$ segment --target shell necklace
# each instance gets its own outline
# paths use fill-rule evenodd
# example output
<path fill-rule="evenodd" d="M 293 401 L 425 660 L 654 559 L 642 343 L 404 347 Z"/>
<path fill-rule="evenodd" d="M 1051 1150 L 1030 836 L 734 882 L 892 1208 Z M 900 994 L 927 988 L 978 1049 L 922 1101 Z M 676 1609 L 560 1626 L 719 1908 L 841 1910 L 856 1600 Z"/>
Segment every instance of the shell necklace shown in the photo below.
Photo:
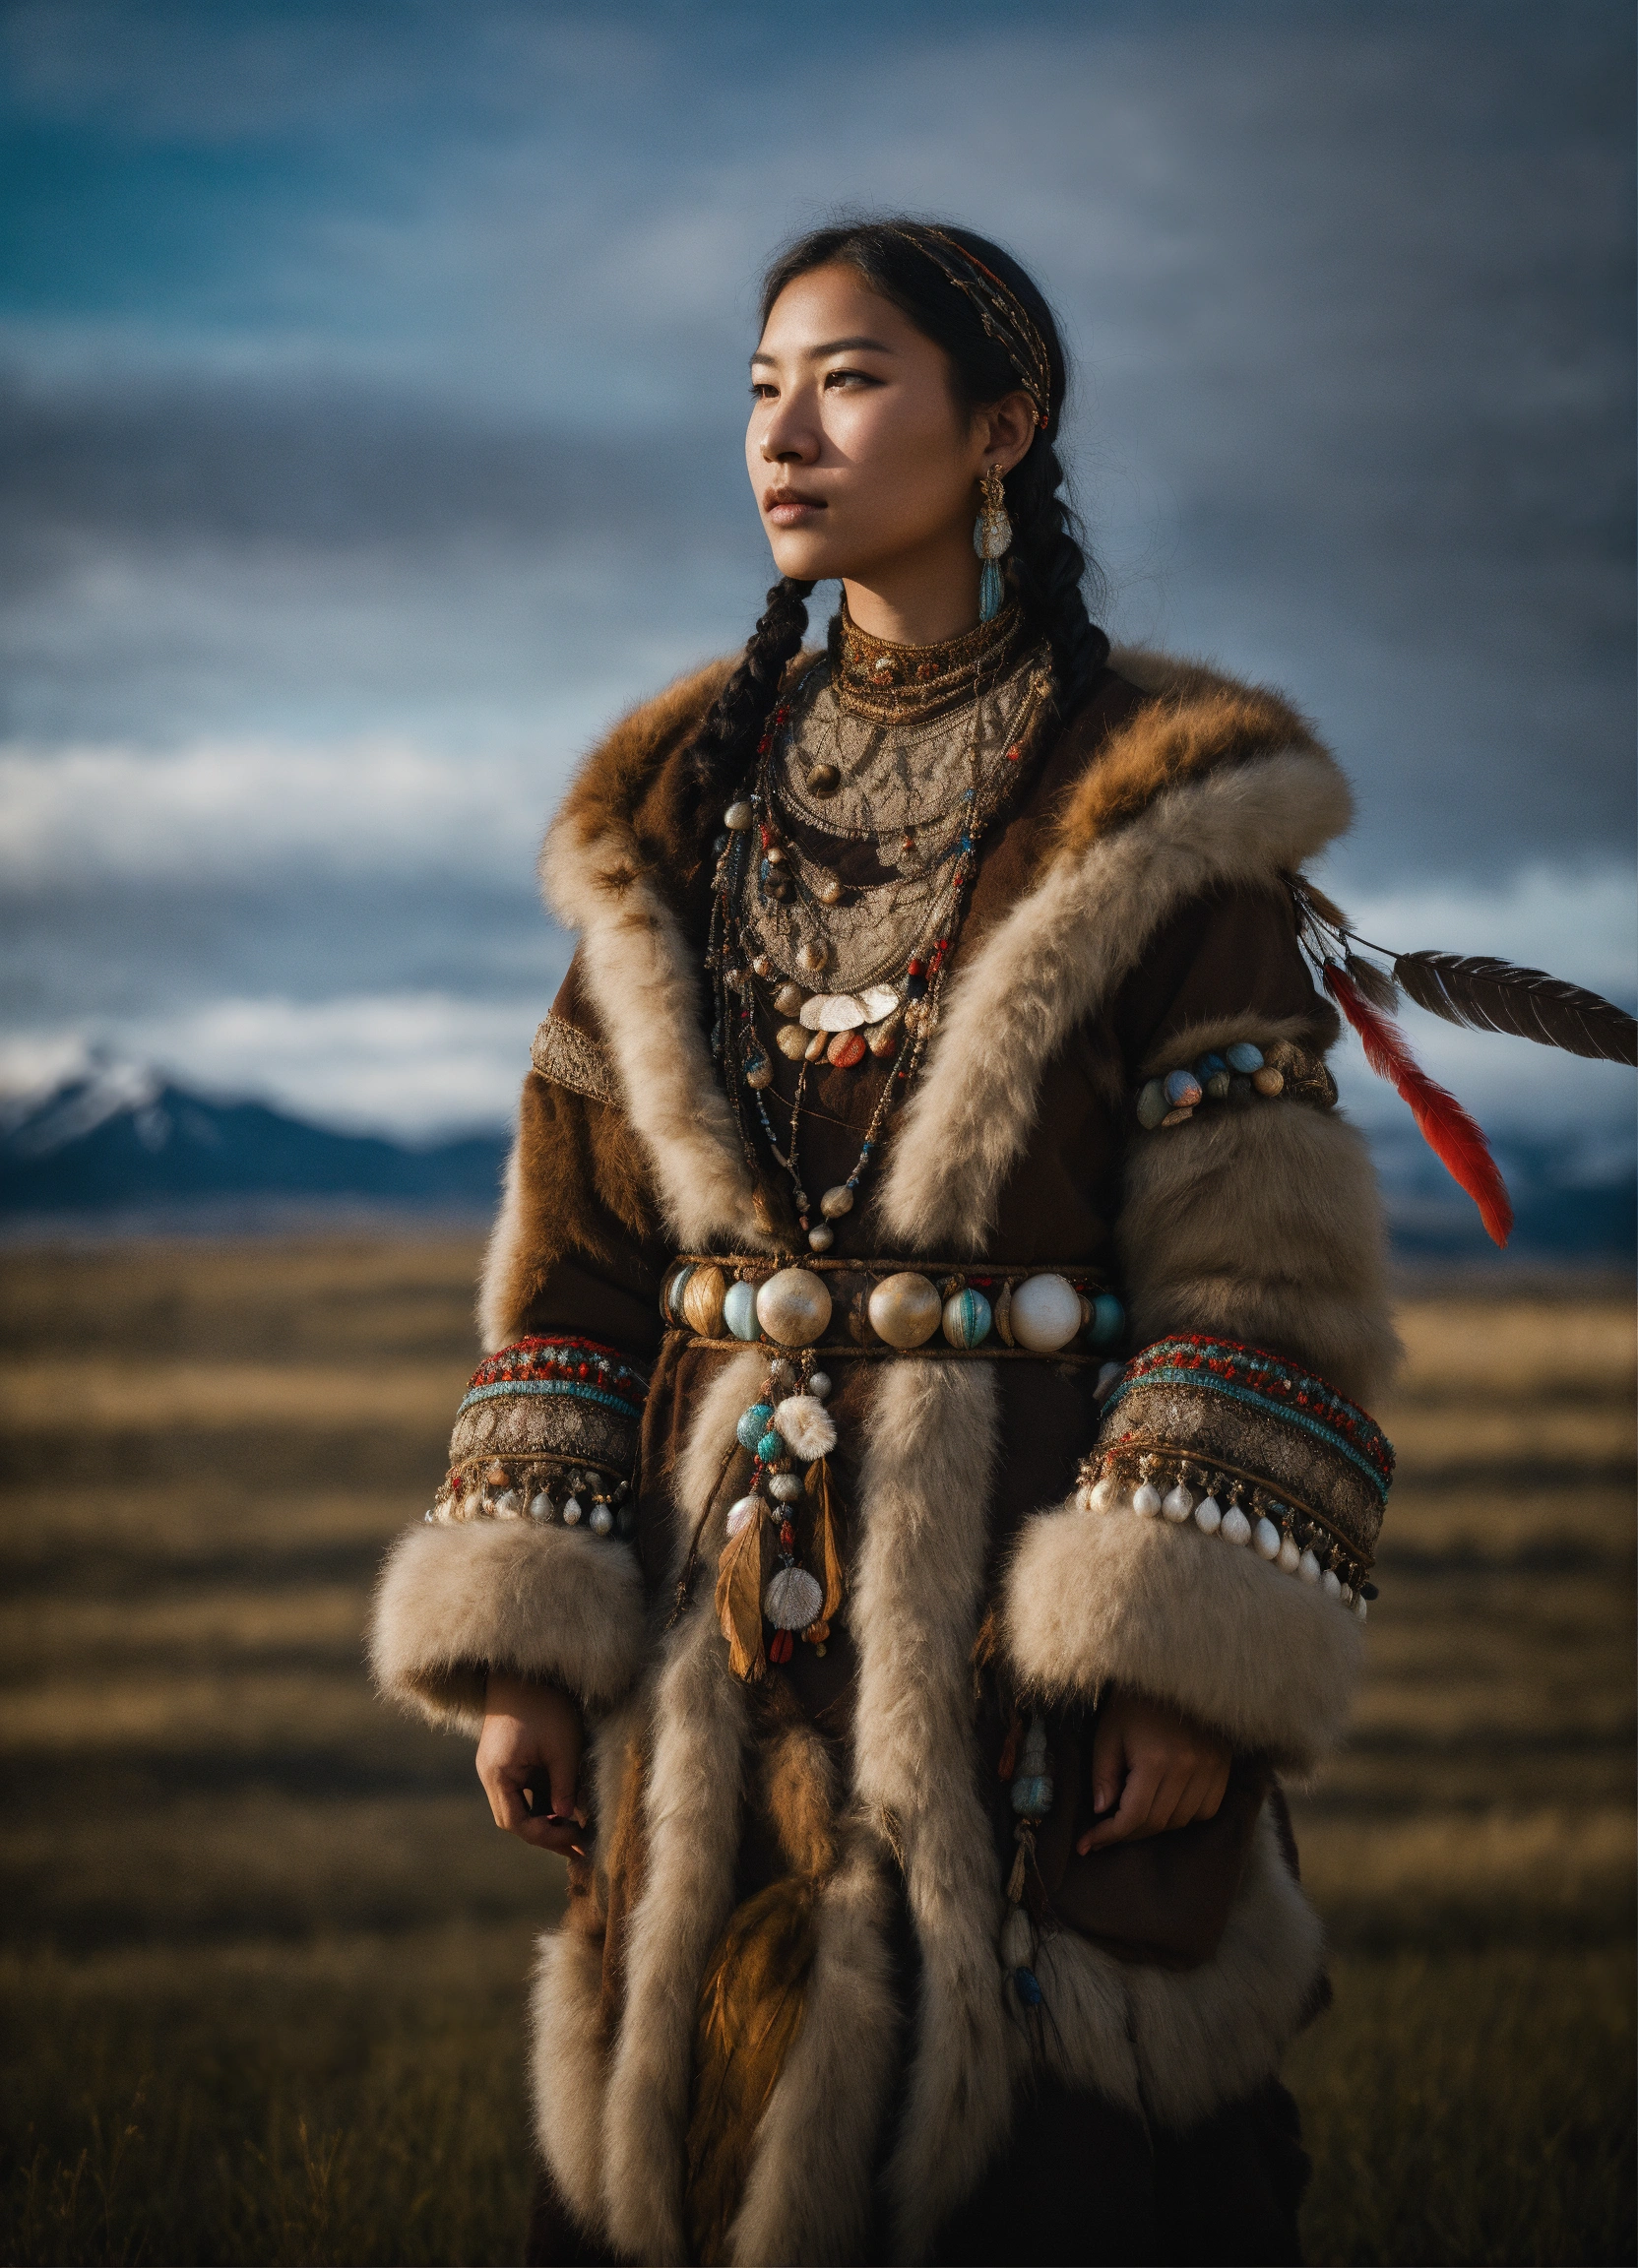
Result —
<path fill-rule="evenodd" d="M 728 807 L 720 844 L 708 959 L 718 1005 L 712 1043 L 730 1096 L 747 1164 L 758 1170 L 749 1109 L 753 1108 L 771 1155 L 789 1178 L 800 1229 L 815 1252 L 829 1248 L 880 1143 L 888 1110 L 905 1100 L 930 1040 L 982 837 L 1015 788 L 1029 748 L 1051 701 L 1052 682 L 1044 642 L 1004 725 L 1002 754 L 986 778 L 979 757 L 979 705 L 1026 658 L 1022 616 L 1016 607 L 944 649 L 898 648 L 867 638 L 842 616 L 839 664 L 833 631 L 833 666 L 841 702 L 851 710 L 850 674 L 862 675 L 870 693 L 863 714 L 895 724 L 970 701 L 965 785 L 949 814 L 949 840 L 914 865 L 922 917 L 908 955 L 900 944 L 876 966 L 854 964 L 847 988 L 812 989 L 836 963 L 827 910 L 906 879 L 890 870 L 880 883 L 845 884 L 815 852 L 811 829 L 798 842 L 789 800 L 780 790 L 774 763 L 797 706 L 821 671 L 778 707 L 761 739 L 750 788 Z M 820 1059 L 845 1070 L 862 1059 L 894 1057 L 849 1178 L 822 1193 L 816 1217 L 798 1163 L 801 1114 L 809 1071 Z M 756 1028 L 760 986 L 768 988 L 778 1049 L 798 1065 L 788 1150 L 778 1142 L 766 1106 L 774 1069 Z M 843 785 L 841 763 L 816 767 L 806 783 L 809 795 L 828 796 Z M 838 841 L 881 841 L 875 830 L 845 830 Z M 900 856 L 914 847 L 908 830 Z"/>

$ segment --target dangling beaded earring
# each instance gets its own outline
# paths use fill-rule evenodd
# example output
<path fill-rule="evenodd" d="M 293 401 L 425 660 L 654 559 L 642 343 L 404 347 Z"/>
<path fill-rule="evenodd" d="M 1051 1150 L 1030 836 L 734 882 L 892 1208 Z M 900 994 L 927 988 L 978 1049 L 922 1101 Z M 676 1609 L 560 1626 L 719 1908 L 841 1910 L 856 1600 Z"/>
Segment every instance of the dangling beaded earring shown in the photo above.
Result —
<path fill-rule="evenodd" d="M 983 563 L 980 580 L 980 620 L 987 623 L 999 613 L 1004 599 L 1004 583 L 998 561 L 1005 555 L 1012 541 L 1012 528 L 1005 509 L 1002 472 L 992 466 L 980 477 L 981 502 L 974 533 L 974 548 Z"/>

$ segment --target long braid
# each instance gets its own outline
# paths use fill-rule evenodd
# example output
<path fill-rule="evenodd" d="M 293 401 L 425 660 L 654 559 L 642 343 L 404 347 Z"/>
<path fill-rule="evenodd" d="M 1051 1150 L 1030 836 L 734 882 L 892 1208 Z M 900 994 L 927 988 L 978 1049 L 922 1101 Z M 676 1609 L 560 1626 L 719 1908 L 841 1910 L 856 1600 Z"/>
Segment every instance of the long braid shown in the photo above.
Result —
<path fill-rule="evenodd" d="M 766 605 L 738 664 L 695 739 L 689 760 L 694 780 L 703 791 L 724 795 L 731 793 L 748 767 L 765 724 L 774 708 L 786 667 L 800 650 L 808 622 L 806 601 L 815 585 L 784 576 L 767 594 Z"/>
<path fill-rule="evenodd" d="M 1065 472 L 1046 433 L 1038 433 L 1030 450 L 1005 482 L 1006 503 L 1014 534 L 1009 563 L 1013 584 L 1028 615 L 1050 640 L 1058 682 L 1060 714 L 1071 717 L 1107 658 L 1110 642 L 1089 616 L 1083 588 L 1090 571 L 1069 501 L 1062 493 Z"/>

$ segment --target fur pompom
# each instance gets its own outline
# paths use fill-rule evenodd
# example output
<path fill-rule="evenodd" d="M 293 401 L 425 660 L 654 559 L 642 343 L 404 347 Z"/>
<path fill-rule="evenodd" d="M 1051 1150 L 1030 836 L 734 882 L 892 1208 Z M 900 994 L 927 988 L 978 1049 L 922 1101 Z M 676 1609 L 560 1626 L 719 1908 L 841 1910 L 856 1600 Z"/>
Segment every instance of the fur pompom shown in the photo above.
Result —
<path fill-rule="evenodd" d="M 774 1426 L 795 1456 L 809 1462 L 827 1456 L 835 1448 L 838 1436 L 835 1423 L 820 1401 L 812 1395 L 800 1394 L 786 1399 L 777 1406 L 774 1417 Z"/>

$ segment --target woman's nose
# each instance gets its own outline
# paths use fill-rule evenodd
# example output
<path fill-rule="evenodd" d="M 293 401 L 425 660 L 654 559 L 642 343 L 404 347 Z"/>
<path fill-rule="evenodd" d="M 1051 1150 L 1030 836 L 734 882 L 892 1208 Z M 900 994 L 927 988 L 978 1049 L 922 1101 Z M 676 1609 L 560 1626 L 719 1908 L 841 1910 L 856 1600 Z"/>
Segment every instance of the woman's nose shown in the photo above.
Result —
<path fill-rule="evenodd" d="M 805 463 L 813 461 L 818 452 L 818 436 L 809 418 L 793 405 L 777 405 L 761 439 L 761 454 L 767 463 Z"/>

